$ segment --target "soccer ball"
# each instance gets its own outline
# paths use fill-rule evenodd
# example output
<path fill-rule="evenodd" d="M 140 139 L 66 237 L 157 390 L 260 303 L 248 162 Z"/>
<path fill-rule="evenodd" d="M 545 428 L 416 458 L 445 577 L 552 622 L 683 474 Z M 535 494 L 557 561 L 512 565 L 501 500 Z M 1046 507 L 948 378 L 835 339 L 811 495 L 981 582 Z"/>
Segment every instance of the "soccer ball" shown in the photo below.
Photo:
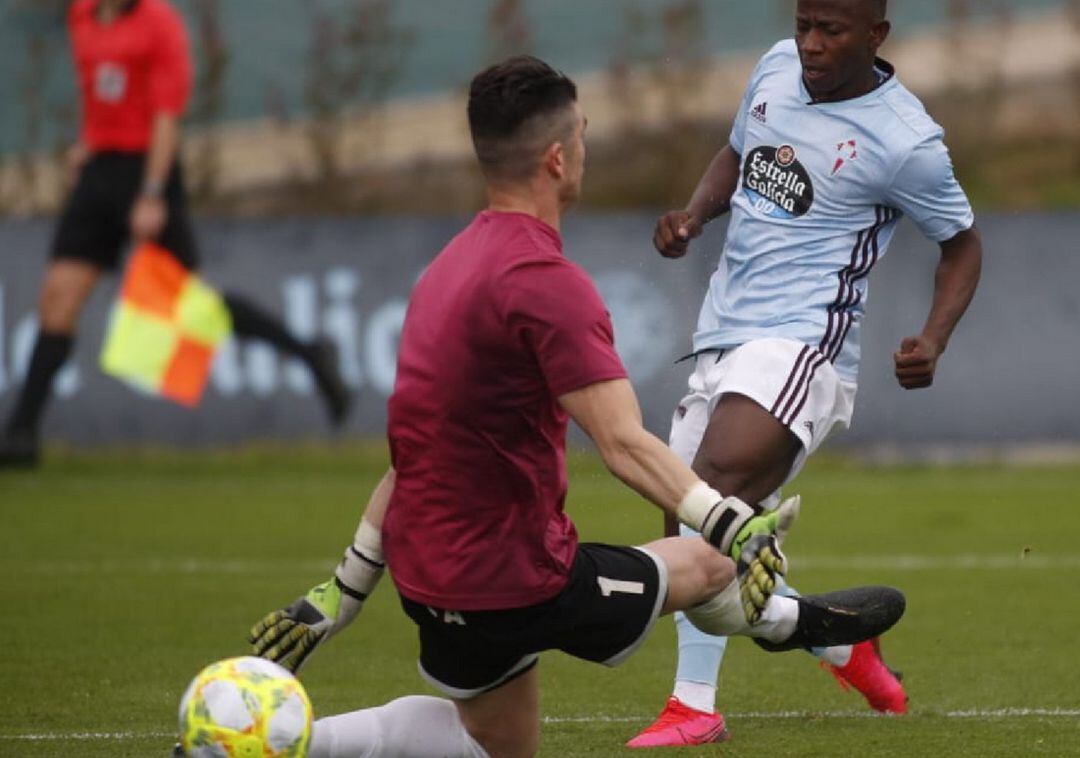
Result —
<path fill-rule="evenodd" d="M 299 681 L 287 670 L 268 660 L 251 656 L 226 659 L 209 665 L 196 676 L 182 697 L 179 709 L 180 746 L 186 758 L 303 758 L 307 755 L 313 715 L 310 701 Z"/>

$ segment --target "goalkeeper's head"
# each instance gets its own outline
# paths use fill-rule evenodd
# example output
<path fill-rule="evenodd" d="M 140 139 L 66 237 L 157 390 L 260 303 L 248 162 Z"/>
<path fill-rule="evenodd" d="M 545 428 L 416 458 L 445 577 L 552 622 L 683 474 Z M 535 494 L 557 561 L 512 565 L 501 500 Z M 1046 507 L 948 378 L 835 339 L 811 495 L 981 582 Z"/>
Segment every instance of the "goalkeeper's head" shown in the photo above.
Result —
<path fill-rule="evenodd" d="M 544 62 L 531 56 L 516 56 L 488 68 L 477 75 L 471 82 L 468 106 L 469 125 L 476 154 L 490 189 L 506 191 L 554 192 L 561 206 L 569 205 L 580 193 L 585 151 L 583 139 L 585 120 L 577 101 L 577 88 L 573 81 Z"/>

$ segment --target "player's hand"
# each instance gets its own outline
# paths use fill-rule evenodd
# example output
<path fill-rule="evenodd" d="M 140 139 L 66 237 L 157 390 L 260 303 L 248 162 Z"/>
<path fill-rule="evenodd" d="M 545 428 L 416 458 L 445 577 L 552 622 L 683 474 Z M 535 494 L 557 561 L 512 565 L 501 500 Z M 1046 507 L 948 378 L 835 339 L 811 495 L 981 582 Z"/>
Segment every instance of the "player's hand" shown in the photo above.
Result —
<path fill-rule="evenodd" d="M 736 562 L 740 559 L 742 551 L 750 539 L 758 535 L 775 535 L 777 545 L 782 545 L 800 511 L 801 498 L 797 495 L 785 500 L 773 510 L 765 512 L 746 521 L 733 540 L 730 551 L 730 555 Z M 777 570 L 782 574 L 786 574 L 787 568 L 786 563 Z"/>
<path fill-rule="evenodd" d="M 672 211 L 661 216 L 657 223 L 654 234 L 654 245 L 661 255 L 670 258 L 680 258 L 687 252 L 689 242 L 702 234 L 703 225 L 686 211 Z"/>
<path fill-rule="evenodd" d="M 271 612 L 253 626 L 248 637 L 256 654 L 275 662 L 295 673 L 300 669 L 314 649 L 352 621 L 362 607 L 362 603 L 341 590 L 338 580 L 334 578 L 313 588 L 286 608 Z"/>
<path fill-rule="evenodd" d="M 677 506 L 675 516 L 683 523 L 702 534 L 706 541 L 725 554 L 737 560 L 744 543 L 755 534 L 773 535 L 780 529 L 785 535 L 798 514 L 799 501 L 797 497 L 786 500 L 774 510 L 764 513 L 734 496 L 723 496 L 703 482 L 699 482 L 690 489 Z"/>
<path fill-rule="evenodd" d="M 132 207 L 129 218 L 130 231 L 134 241 L 139 242 L 157 239 L 164 228 L 167 218 L 167 208 L 163 198 L 155 195 L 141 194 L 137 199 Z"/>
<path fill-rule="evenodd" d="M 66 169 L 66 178 L 68 190 L 72 188 L 77 184 L 78 178 L 90 155 L 89 149 L 81 142 L 77 142 L 68 149 L 65 157 Z"/>
<path fill-rule="evenodd" d="M 748 622 L 753 625 L 760 621 L 762 613 L 776 587 L 778 574 L 782 574 L 786 569 L 786 558 L 780 549 L 776 534 L 754 534 L 744 544 L 736 564 L 742 607 Z"/>
<path fill-rule="evenodd" d="M 916 389 L 932 386 L 935 374 L 937 361 L 944 348 L 924 334 L 903 338 L 899 351 L 894 352 L 895 376 L 903 389 Z"/>

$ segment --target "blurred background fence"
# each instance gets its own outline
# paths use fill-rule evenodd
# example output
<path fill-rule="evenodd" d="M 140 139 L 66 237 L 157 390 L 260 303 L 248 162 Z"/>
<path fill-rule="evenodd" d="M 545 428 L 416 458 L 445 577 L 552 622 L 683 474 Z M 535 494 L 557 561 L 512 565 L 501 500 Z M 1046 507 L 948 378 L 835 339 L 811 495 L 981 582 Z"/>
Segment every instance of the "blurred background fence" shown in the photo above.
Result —
<path fill-rule="evenodd" d="M 980 220 L 987 243 L 987 261 L 979 293 L 940 364 L 938 380 L 931 389 L 905 393 L 893 380 L 891 355 L 901 338 L 918 330 L 930 301 L 937 250 L 906 221 L 872 278 L 869 316 L 863 331 L 863 362 L 854 428 L 835 443 L 884 451 L 940 453 L 945 446 L 1003 446 L 1080 443 L 1080 260 L 1074 240 L 1080 239 L 1080 214 L 1031 212 L 1020 214 L 984 214 Z M 238 286 L 281 311 L 291 328 L 300 335 L 327 334 L 341 349 L 345 377 L 360 400 L 346 428 L 348 436 L 378 436 L 384 432 L 385 402 L 392 387 L 397 341 L 410 286 L 434 253 L 463 225 L 464 218 L 401 218 L 212 220 L 201 225 L 200 237 L 208 262 L 204 273 L 212 282 Z M 232 346 L 218 358 L 202 408 L 194 413 L 153 398 L 140 396 L 96 370 L 97 361 L 114 287 L 95 293 L 75 359 L 57 383 L 58 401 L 45 426 L 46 437 L 87 445 L 102 442 L 223 443 L 252 439 L 314 439 L 328 428 L 306 372 L 262 345 Z M 723 238 L 723 223 L 711 226 L 693 253 L 681 261 L 663 261 L 651 248 L 652 212 L 580 214 L 569 219 L 565 228 L 566 250 L 593 274 L 613 314 L 617 343 L 641 397 L 648 426 L 665 437 L 671 413 L 684 388 L 690 364 L 674 362 L 690 350 L 689 335 Z M 0 258 L 0 400 L 8 400 L 32 346 L 34 299 L 50 229 L 47 220 L 0 223 L 0 249 L 23 251 Z"/>
<path fill-rule="evenodd" d="M 533 52 L 578 78 L 594 141 L 586 205 L 607 208 L 666 206 L 682 201 L 726 131 L 748 74 L 762 50 L 792 32 L 792 0 L 357 0 L 175 0 L 187 19 L 199 66 L 195 94 L 188 120 L 187 171 L 201 210 L 217 214 L 248 215 L 343 212 L 464 213 L 474 208 L 482 194 L 473 166 L 462 107 L 465 85 L 478 67 L 512 52 Z M 1080 199 L 1080 0 L 899 0 L 890 4 L 895 33 L 883 52 L 946 128 L 961 178 L 980 206 L 1076 208 Z M 72 77 L 63 25 L 68 0 L 3 0 L 0 10 L 0 156 L 0 214 L 53 213 L 62 194 L 62 154 L 75 135 Z"/>
<path fill-rule="evenodd" d="M 688 368 L 671 364 L 683 351 L 722 236 L 716 227 L 693 260 L 666 264 L 650 252 L 649 237 L 656 211 L 682 204 L 726 133 L 751 67 L 770 43 L 791 33 L 792 0 L 175 0 L 188 22 L 198 62 L 196 92 L 188 117 L 184 158 L 198 213 L 208 279 L 242 286 L 278 307 L 298 333 L 325 332 L 338 343 L 360 403 L 345 432 L 352 435 L 380 435 L 404 300 L 416 273 L 483 200 L 464 121 L 464 87 L 478 67 L 513 52 L 534 52 L 576 77 L 590 122 L 590 160 L 583 207 L 567 226 L 567 249 L 597 276 L 615 316 L 618 341 L 641 391 L 649 424 L 662 433 Z M 857 445 L 1080 443 L 1080 295 L 1080 0 L 893 0 L 894 34 L 883 53 L 946 129 L 959 176 L 977 205 L 989 252 L 984 283 L 943 362 L 939 384 L 926 392 L 902 393 L 890 378 L 889 357 L 899 338 L 918 329 L 929 299 L 936 251 L 906 223 L 873 279 L 856 428 L 841 439 Z M 0 410 L 8 406 L 32 340 L 34 299 L 63 185 L 62 156 L 76 134 L 72 78 L 63 21 L 67 0 L 3 0 L 0 8 L 0 252 Z M 322 436 L 326 429 L 303 372 L 256 347 L 225 351 L 203 408 L 194 414 L 140 397 L 97 373 L 95 359 L 112 291 L 99 291 L 87 313 L 77 359 L 57 388 L 61 406 L 48 418 L 46 437 L 80 443 L 107 441 L 213 442 Z"/>

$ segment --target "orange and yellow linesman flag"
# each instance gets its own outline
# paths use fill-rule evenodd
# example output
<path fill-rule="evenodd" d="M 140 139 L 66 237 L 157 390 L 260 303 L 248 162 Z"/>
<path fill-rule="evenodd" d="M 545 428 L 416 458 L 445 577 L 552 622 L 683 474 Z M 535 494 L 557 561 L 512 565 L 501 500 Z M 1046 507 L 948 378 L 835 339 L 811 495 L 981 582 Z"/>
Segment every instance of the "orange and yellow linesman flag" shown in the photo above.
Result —
<path fill-rule="evenodd" d="M 132 255 L 127 266 L 119 296 L 114 306 L 100 360 L 103 371 L 150 393 L 157 394 L 189 407 L 198 405 L 206 384 L 216 349 L 231 334 L 231 318 L 221 296 L 184 267 L 164 249 L 152 243 L 143 243 Z"/>

